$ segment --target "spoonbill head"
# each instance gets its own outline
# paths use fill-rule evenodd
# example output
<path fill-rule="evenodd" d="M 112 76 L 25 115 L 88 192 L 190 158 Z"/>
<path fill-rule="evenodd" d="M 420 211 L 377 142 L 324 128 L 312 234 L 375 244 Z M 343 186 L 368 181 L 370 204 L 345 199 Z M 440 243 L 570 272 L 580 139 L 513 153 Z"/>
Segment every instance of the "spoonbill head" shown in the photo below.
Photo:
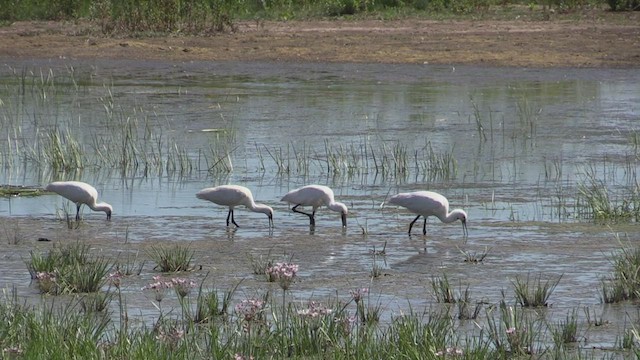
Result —
<path fill-rule="evenodd" d="M 46 191 L 54 192 L 75 203 L 77 209 L 76 220 L 80 220 L 79 212 L 82 205 L 86 205 L 95 211 L 104 211 L 107 216 L 107 220 L 111 220 L 111 215 L 113 210 L 111 205 L 103 202 L 97 202 L 98 194 L 96 189 L 89 184 L 77 181 L 59 181 L 48 184 L 45 188 Z"/>
<path fill-rule="evenodd" d="M 282 197 L 281 201 L 289 203 L 293 205 L 292 211 L 306 215 L 309 217 L 311 226 L 315 226 L 315 214 L 318 208 L 322 206 L 327 206 L 330 210 L 341 213 L 342 227 L 347 227 L 347 218 L 348 210 L 345 204 L 334 201 L 334 193 L 329 187 L 321 185 L 307 185 L 289 192 Z M 306 213 L 297 209 L 300 206 L 312 206 L 312 213 Z"/>
<path fill-rule="evenodd" d="M 267 215 L 269 220 L 269 227 L 273 228 L 273 209 L 267 205 L 255 203 L 251 192 L 247 187 L 236 185 L 224 185 L 220 186 L 202 189 L 195 196 L 200 199 L 209 201 L 222 206 L 227 206 L 229 210 L 227 218 L 227 226 L 229 226 L 230 219 L 233 224 L 237 227 L 239 226 L 234 219 L 234 207 L 243 205 L 253 212 L 263 213 Z"/>
<path fill-rule="evenodd" d="M 388 202 L 389 204 L 401 206 L 418 215 L 410 224 L 409 229 L 409 235 L 415 222 L 422 216 L 424 216 L 423 235 L 426 235 L 426 225 L 427 217 L 434 216 L 444 223 L 449 223 L 460 220 L 462 224 L 464 237 L 468 235 L 466 224 L 467 216 L 466 212 L 460 209 L 455 209 L 449 213 L 449 202 L 443 195 L 429 191 L 417 191 L 415 192 L 401 193 L 391 197 Z"/>

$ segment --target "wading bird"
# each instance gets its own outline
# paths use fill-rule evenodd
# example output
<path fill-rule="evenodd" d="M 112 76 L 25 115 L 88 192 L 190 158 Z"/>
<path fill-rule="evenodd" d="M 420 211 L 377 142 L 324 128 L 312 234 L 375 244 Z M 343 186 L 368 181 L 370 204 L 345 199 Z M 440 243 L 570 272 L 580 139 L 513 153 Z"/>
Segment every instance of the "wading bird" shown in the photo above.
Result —
<path fill-rule="evenodd" d="M 435 216 L 444 223 L 450 223 L 459 220 L 462 222 L 464 237 L 468 234 L 466 225 L 467 213 L 459 208 L 449 212 L 449 205 L 448 201 L 444 196 L 434 192 L 428 191 L 415 191 L 417 192 L 401 193 L 393 196 L 389 199 L 388 204 L 397 205 L 401 206 L 418 215 L 410 224 L 408 233 L 411 234 L 411 230 L 415 222 L 422 216 L 424 216 L 423 235 L 426 235 L 426 224 L 428 216 Z"/>
<path fill-rule="evenodd" d="M 346 228 L 347 224 L 346 219 L 348 211 L 345 204 L 335 201 L 333 191 L 328 187 L 320 185 L 309 185 L 290 191 L 282 197 L 281 201 L 287 202 L 294 205 L 291 211 L 303 214 L 308 216 L 310 220 L 310 226 L 315 227 L 315 214 L 317 209 L 323 205 L 327 206 L 330 210 L 341 213 L 342 226 Z M 311 214 L 298 210 L 298 206 L 311 206 L 313 210 Z"/>
<path fill-rule="evenodd" d="M 222 206 L 227 206 L 229 210 L 226 222 L 229 227 L 229 219 L 236 227 L 240 226 L 234 221 L 234 207 L 242 205 L 246 206 L 250 211 L 267 214 L 269 221 L 269 227 L 273 228 L 273 211 L 271 207 L 263 204 L 255 204 L 251 191 L 247 187 L 236 185 L 223 185 L 215 187 L 202 189 L 196 195 L 197 198 L 209 201 Z"/>
<path fill-rule="evenodd" d="M 103 202 L 97 203 L 98 194 L 97 190 L 92 186 L 86 183 L 77 181 L 59 181 L 48 184 L 45 188 L 46 191 L 54 192 L 75 203 L 77 208 L 76 220 L 80 220 L 80 209 L 83 203 L 95 211 L 104 211 L 107 216 L 107 220 L 111 220 L 112 206 Z"/>

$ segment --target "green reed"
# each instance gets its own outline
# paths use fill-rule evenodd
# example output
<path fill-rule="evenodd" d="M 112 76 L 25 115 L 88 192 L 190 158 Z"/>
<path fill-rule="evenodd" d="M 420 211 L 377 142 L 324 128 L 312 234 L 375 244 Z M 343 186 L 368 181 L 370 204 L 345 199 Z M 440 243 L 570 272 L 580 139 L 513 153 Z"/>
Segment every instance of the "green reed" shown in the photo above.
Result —
<path fill-rule="evenodd" d="M 556 279 L 542 280 L 542 274 L 539 274 L 535 279 L 531 279 L 528 273 L 525 281 L 520 276 L 516 276 L 512 282 L 517 300 L 520 305 L 524 307 L 533 307 L 548 306 L 548 300 L 563 276 L 560 276 Z"/>
<path fill-rule="evenodd" d="M 105 276 L 113 266 L 111 261 L 101 256 L 89 256 L 90 247 L 85 244 L 77 243 L 60 247 L 56 247 L 44 254 L 32 251 L 30 259 L 25 262 L 32 278 L 36 280 L 38 285 L 43 293 L 90 293 L 97 292 L 105 282 Z"/>
<path fill-rule="evenodd" d="M 580 218 L 592 219 L 599 222 L 639 221 L 640 217 L 640 188 L 636 182 L 630 184 L 625 193 L 617 195 L 612 193 L 608 184 L 596 175 L 596 170 L 592 167 L 585 170 L 583 180 L 579 181 L 577 185 L 578 193 L 576 201 L 578 214 Z M 629 175 L 635 178 L 635 171 Z"/>
<path fill-rule="evenodd" d="M 561 320 L 551 328 L 552 336 L 554 342 L 557 347 L 561 347 L 563 344 L 574 343 L 578 341 L 578 318 L 577 309 L 571 309 L 567 314 L 565 320 Z"/>
<path fill-rule="evenodd" d="M 621 245 L 621 250 L 612 257 L 613 269 L 613 273 L 608 279 L 602 279 L 601 298 L 603 303 L 612 303 L 640 298 L 640 248 L 635 246 L 627 245 L 623 244 L 618 235 L 616 235 L 617 240 Z"/>
<path fill-rule="evenodd" d="M 209 149 L 194 149 L 180 140 L 166 134 L 165 127 L 156 125 L 164 121 L 156 114 L 141 108 L 126 109 L 121 106 L 112 86 L 102 85 L 103 94 L 93 97 L 83 98 L 87 85 L 92 85 L 91 76 L 78 73 L 72 66 L 65 72 L 42 71 L 37 73 L 24 70 L 20 73 L 16 72 L 16 86 L 20 91 L 12 93 L 8 106 L 3 107 L 7 121 L 3 121 L 0 129 L 7 138 L 7 150 L 1 150 L 0 162 L 7 167 L 32 165 L 47 172 L 71 172 L 89 168 L 106 168 L 115 170 L 126 176 L 147 176 L 169 174 L 186 175 L 198 170 L 205 164 L 208 172 L 227 173 L 233 170 L 231 154 L 235 149 L 235 134 L 233 130 L 215 131 Z M 69 115 L 65 104 L 58 100 L 63 97 L 72 101 L 71 111 L 77 103 L 95 102 L 89 106 L 101 106 L 104 112 L 95 116 L 104 116 L 103 127 L 91 129 L 81 137 L 74 129 L 76 125 L 70 119 L 59 120 L 60 112 L 73 119 L 76 115 L 72 111 Z"/>
<path fill-rule="evenodd" d="M 352 292 L 352 299 L 344 304 L 337 295 L 335 300 L 281 303 L 279 299 L 266 295 L 247 303 L 242 298 L 235 300 L 235 311 L 222 311 L 215 295 L 217 290 L 186 293 L 178 311 L 163 311 L 154 321 L 154 326 L 134 326 L 135 322 L 116 323 L 107 313 L 90 311 L 94 305 L 84 296 L 61 307 L 44 303 L 34 306 L 23 306 L 15 293 L 6 292 L 0 303 L 0 331 L 3 335 L 2 357 L 29 358 L 43 356 L 54 358 L 123 358 L 134 359 L 161 358 L 184 359 L 233 358 L 278 358 L 284 356 L 291 358 L 376 359 L 391 358 L 421 358 L 508 359 L 524 357 L 548 358 L 548 354 L 556 354 L 554 358 L 574 358 L 576 350 L 564 346 L 566 340 L 573 340 L 577 328 L 574 311 L 569 313 L 567 323 L 547 327 L 545 321 L 522 307 L 509 305 L 503 300 L 495 306 L 488 306 L 485 319 L 476 319 L 479 331 L 469 335 L 459 331 L 460 322 L 452 317 L 446 309 L 420 312 L 411 311 L 391 315 L 388 321 L 378 321 L 386 309 L 379 304 L 372 306 L 362 292 Z M 104 308 L 104 302 L 119 302 L 126 307 L 126 297 L 131 293 L 120 293 L 120 297 L 107 294 L 98 299 L 94 309 Z M 555 328 L 566 337 L 544 346 L 546 334 Z M 633 352 L 639 351 L 635 342 L 627 340 L 619 348 Z M 624 335 L 632 339 L 638 334 L 633 328 Z M 166 296 L 180 297 L 177 292 Z M 130 311 L 120 308 L 126 315 Z"/>
<path fill-rule="evenodd" d="M 538 115 L 542 112 L 542 108 L 539 108 L 532 106 L 526 97 L 523 97 L 517 101 L 517 112 L 518 118 L 522 133 L 524 138 L 534 139 L 537 133 L 537 129 Z"/>
<path fill-rule="evenodd" d="M 511 356 L 524 356 L 542 352 L 536 347 L 540 340 L 539 337 L 544 335 L 542 322 L 532 317 L 531 313 L 527 312 L 521 307 L 508 305 L 503 299 L 497 307 L 488 308 L 487 313 L 487 335 L 491 342 L 497 353 L 496 358 L 511 358 Z M 496 308 L 499 312 L 496 315 Z"/>
<path fill-rule="evenodd" d="M 431 280 L 431 287 L 436 301 L 440 303 L 456 303 L 456 298 L 453 290 L 445 273 L 442 277 L 433 277 Z"/>
<path fill-rule="evenodd" d="M 55 171 L 67 172 L 74 170 L 83 169 L 86 165 L 86 161 L 84 157 L 84 151 L 81 145 L 67 129 L 65 132 L 55 131 L 48 133 L 45 137 L 41 147 L 42 151 L 39 157 L 43 163 L 44 166 Z"/>
<path fill-rule="evenodd" d="M 195 254 L 195 252 L 187 245 L 162 246 L 158 245 L 150 248 L 148 252 L 149 257 L 157 264 L 154 268 L 162 272 L 170 272 L 189 271 L 193 269 L 191 263 Z"/>

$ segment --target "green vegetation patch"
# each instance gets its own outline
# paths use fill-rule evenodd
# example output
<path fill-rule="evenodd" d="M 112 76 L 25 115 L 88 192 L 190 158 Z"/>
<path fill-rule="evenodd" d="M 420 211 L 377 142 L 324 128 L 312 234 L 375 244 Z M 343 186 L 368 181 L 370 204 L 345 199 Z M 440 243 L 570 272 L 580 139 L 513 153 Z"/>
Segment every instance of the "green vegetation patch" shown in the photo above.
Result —
<path fill-rule="evenodd" d="M 0 185 L 0 197 L 13 197 L 17 196 L 28 197 L 37 196 L 41 195 L 45 193 L 44 189 L 35 187 L 31 187 L 19 185 Z"/>

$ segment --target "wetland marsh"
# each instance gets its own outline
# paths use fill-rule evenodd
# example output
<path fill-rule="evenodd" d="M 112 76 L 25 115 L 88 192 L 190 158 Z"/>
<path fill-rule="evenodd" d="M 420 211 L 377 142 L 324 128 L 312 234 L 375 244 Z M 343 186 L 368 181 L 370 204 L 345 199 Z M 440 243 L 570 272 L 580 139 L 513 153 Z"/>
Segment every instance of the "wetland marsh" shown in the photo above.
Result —
<path fill-rule="evenodd" d="M 638 245 L 639 191 L 637 177 L 640 136 L 636 128 L 640 112 L 640 73 L 622 69 L 512 69 L 466 66 L 238 62 L 80 61 L 5 62 L 0 70 L 1 162 L 0 184 L 40 187 L 53 180 L 82 180 L 93 184 L 114 210 L 112 221 L 106 222 L 102 213 L 83 212 L 84 221 L 70 229 L 60 217 L 69 206 L 60 196 L 46 195 L 31 197 L 11 196 L 0 199 L 3 244 L 0 285 L 35 303 L 41 300 L 24 263 L 31 251 L 46 251 L 57 244 L 84 241 L 101 254 L 120 259 L 128 253 L 147 258 L 146 249 L 157 244 L 190 244 L 198 270 L 186 275 L 209 286 L 225 289 L 238 285 L 237 300 L 280 289 L 252 272 L 252 257 L 269 256 L 301 265 L 288 299 L 301 304 L 311 299 L 348 298 L 350 289 L 368 287 L 371 298 L 383 308 L 383 321 L 412 310 L 420 312 L 448 306 L 437 302 L 431 288 L 433 279 L 446 276 L 457 292 L 469 288 L 472 298 L 492 308 L 505 296 L 511 303 L 515 278 L 560 279 L 541 316 L 553 324 L 579 308 L 580 349 L 603 349 L 605 356 L 618 356 L 619 340 L 638 323 L 638 312 L 634 303 L 601 304 L 601 284 L 613 271 L 612 257 L 624 247 Z M 405 233 L 414 215 L 382 204 L 390 193 L 429 189 L 446 195 L 453 208 L 463 208 L 468 214 L 468 238 L 463 238 L 459 222 L 448 225 L 430 219 L 426 236 Z M 310 183 L 329 185 L 350 210 L 347 231 L 341 231 L 339 215 L 322 208 L 317 212 L 315 231 L 311 232 L 306 218 L 291 212 L 279 198 L 291 189 Z M 238 208 L 235 214 L 240 229 L 225 228 L 227 209 L 194 198 L 200 188 L 229 183 L 250 187 L 256 200 L 273 207 L 275 228 L 269 232 L 266 216 Z M 139 290 L 158 274 L 148 262 L 140 275 L 122 280 L 129 313 L 150 324 L 157 315 L 150 299 Z M 610 212 L 594 207 L 593 193 L 603 195 Z M 487 253 L 480 263 L 464 261 L 469 253 Z M 458 329 L 473 332 L 476 324 L 461 321 Z M 588 315 L 600 317 L 605 326 L 594 326 Z"/>

